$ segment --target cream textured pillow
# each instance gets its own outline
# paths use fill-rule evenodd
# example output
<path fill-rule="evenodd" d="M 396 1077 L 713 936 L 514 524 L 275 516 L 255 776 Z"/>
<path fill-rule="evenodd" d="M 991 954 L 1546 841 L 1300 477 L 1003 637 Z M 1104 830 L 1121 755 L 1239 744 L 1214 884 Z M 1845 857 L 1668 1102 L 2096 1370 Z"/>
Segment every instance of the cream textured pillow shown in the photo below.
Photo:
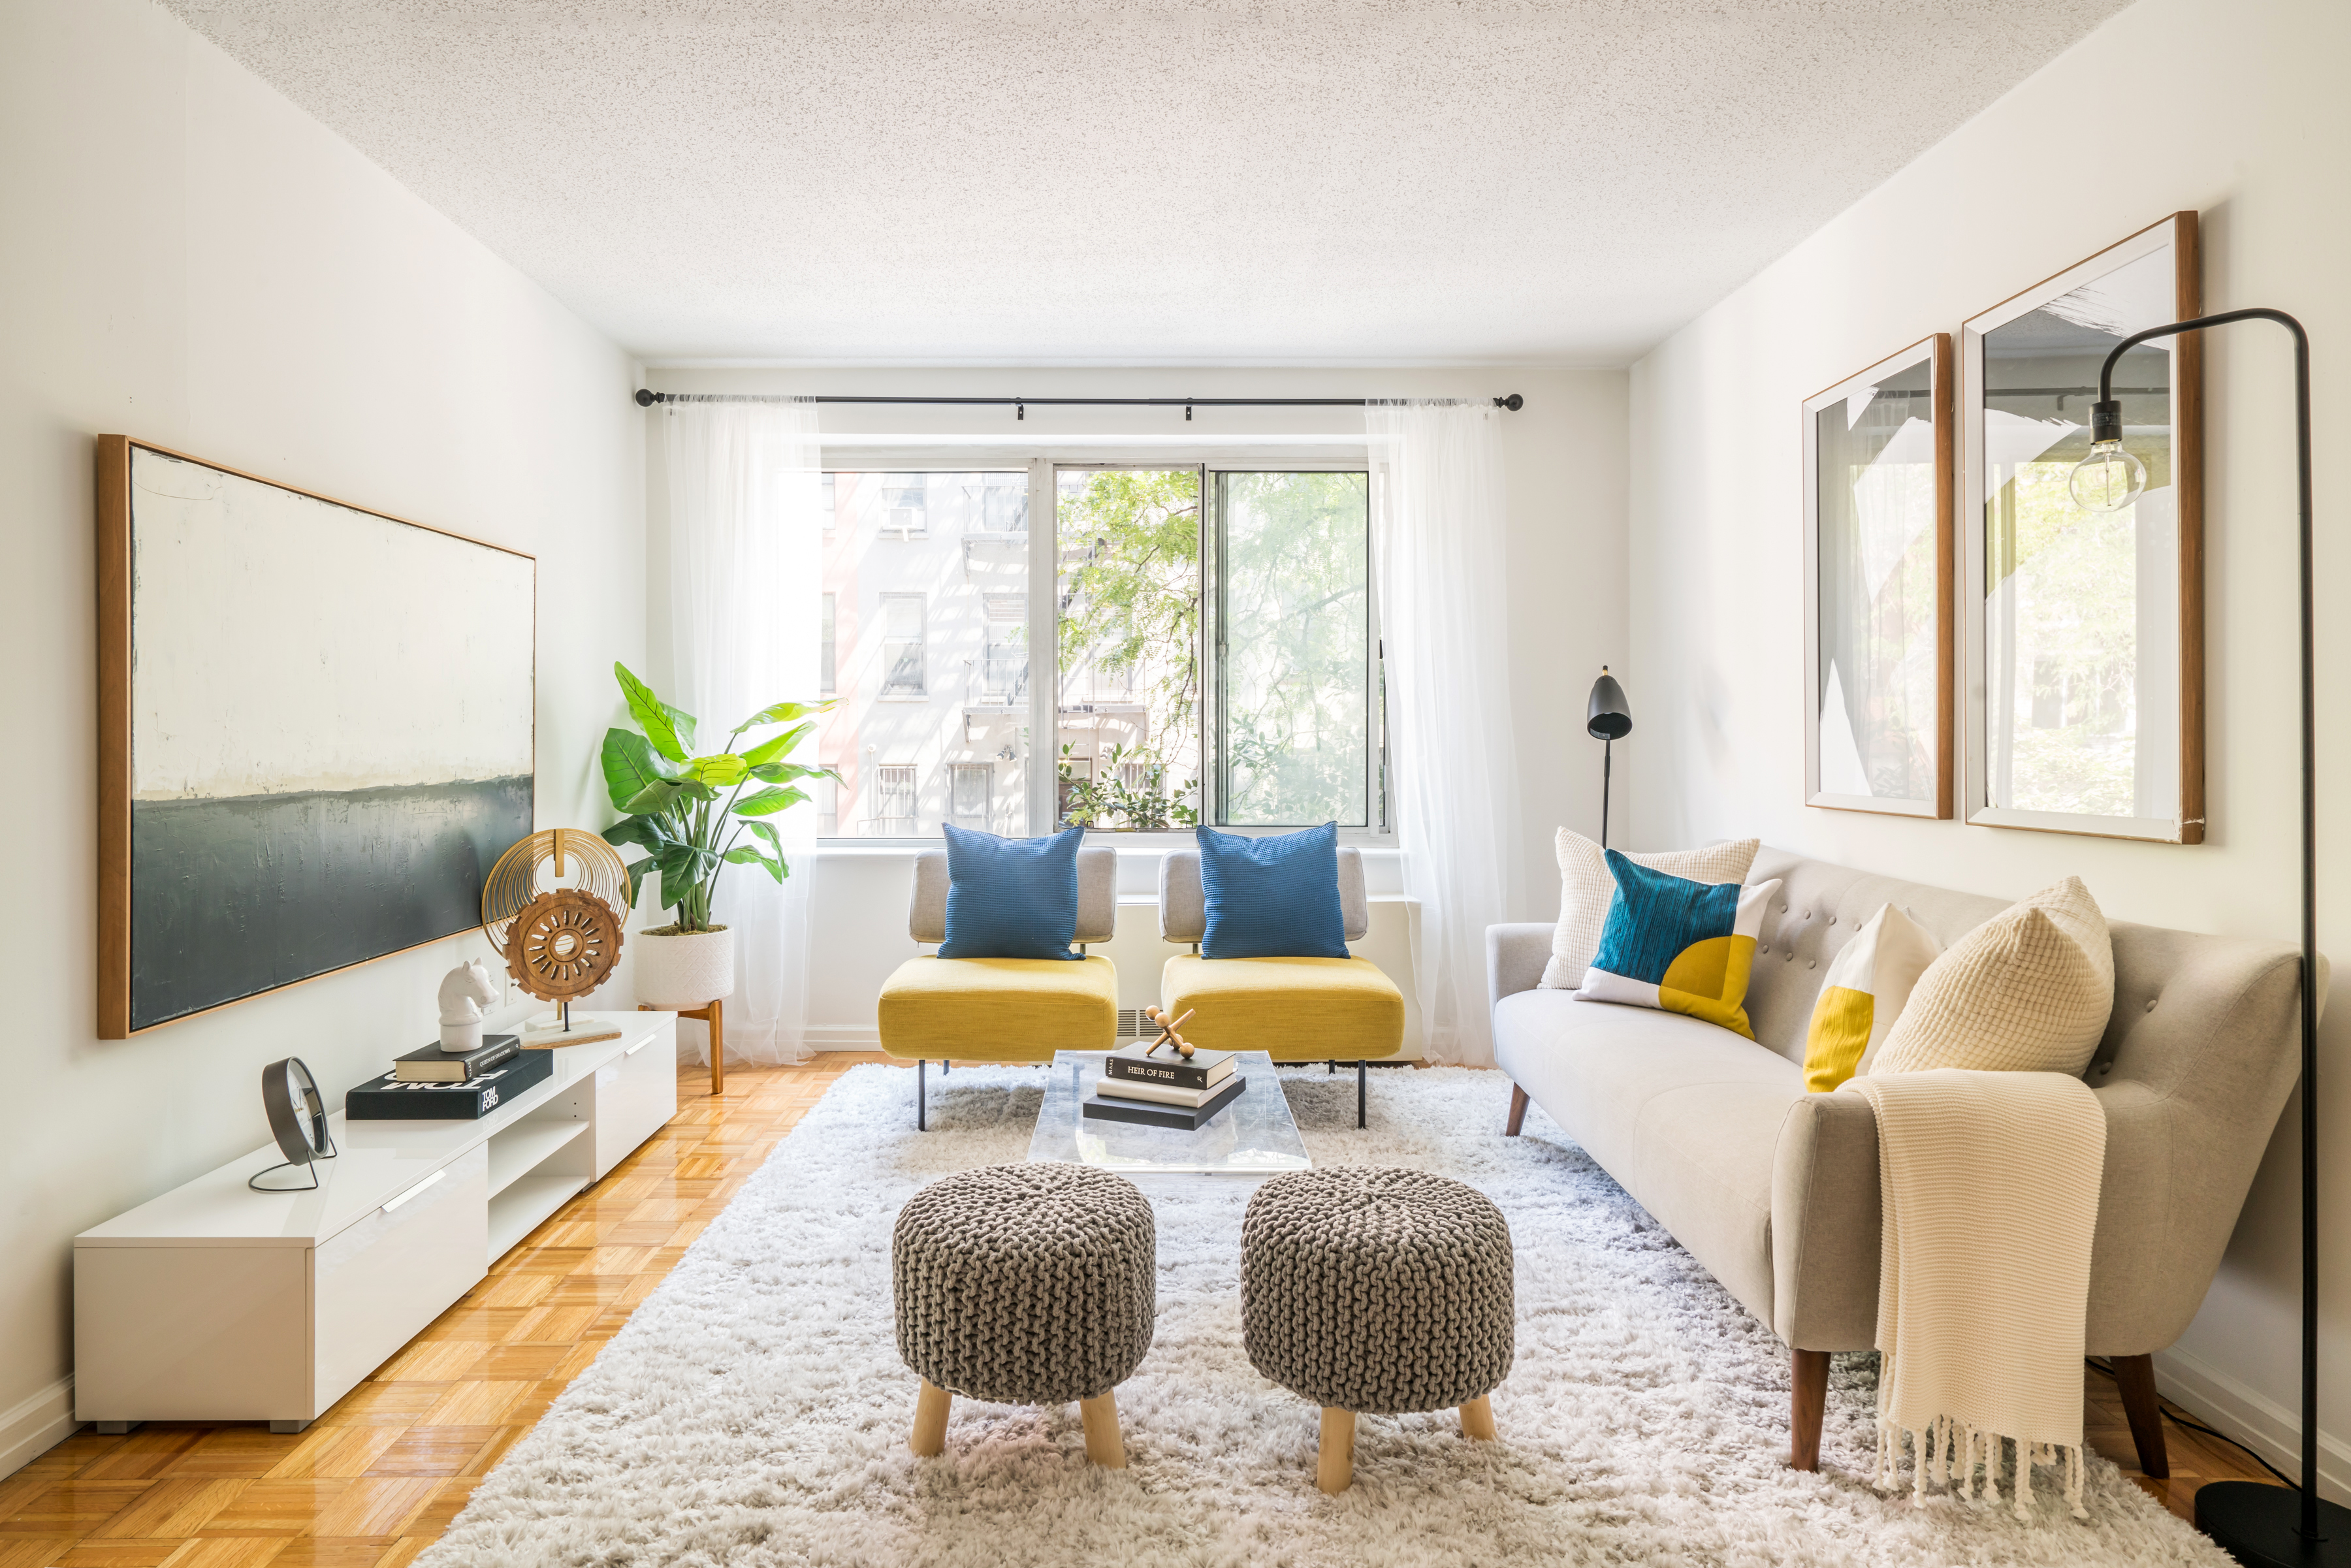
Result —
<path fill-rule="evenodd" d="M 1562 883 L 1562 903 L 1552 956 L 1538 987 L 1573 990 L 1580 988 L 1599 947 L 1616 885 L 1600 844 L 1562 827 L 1556 833 L 1556 852 Z M 1760 839 L 1747 839 L 1687 851 L 1625 854 L 1635 863 L 1700 883 L 1744 883 L 1760 846 Z"/>
<path fill-rule="evenodd" d="M 1960 939 L 1926 968 L 1868 1071 L 1872 1076 L 1938 1069 L 2045 1071 L 2079 1076 L 2097 1049 L 2112 1011 L 2113 966 L 2110 938 L 2103 915 L 2079 877 L 2071 877 L 2003 911 Z"/>

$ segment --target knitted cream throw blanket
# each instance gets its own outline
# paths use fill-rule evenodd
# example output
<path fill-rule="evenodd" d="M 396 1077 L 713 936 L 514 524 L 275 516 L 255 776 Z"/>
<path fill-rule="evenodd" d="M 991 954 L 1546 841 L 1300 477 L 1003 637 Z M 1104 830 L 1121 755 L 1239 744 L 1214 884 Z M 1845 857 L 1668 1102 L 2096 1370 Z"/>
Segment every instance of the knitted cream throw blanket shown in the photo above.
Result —
<path fill-rule="evenodd" d="M 2027 1517 L 2034 1463 L 2063 1464 L 2064 1495 L 2077 1518 L 2082 1511 L 2083 1375 L 2086 1297 L 2103 1169 L 2105 1122 L 2095 1096 L 2081 1080 L 2053 1072 L 1938 1070 L 1850 1079 L 1840 1091 L 1865 1093 L 1876 1110 L 1883 1218 L 1876 1343 L 1880 1352 L 1878 1488 L 1896 1487 L 1906 1434 L 1913 1458 L 1913 1500 L 1921 1505 L 1933 1483 L 1972 1500 L 1980 1464 L 1986 1498 L 1997 1501 L 2005 1440 L 2017 1444 L 2013 1501 L 2018 1518 Z"/>

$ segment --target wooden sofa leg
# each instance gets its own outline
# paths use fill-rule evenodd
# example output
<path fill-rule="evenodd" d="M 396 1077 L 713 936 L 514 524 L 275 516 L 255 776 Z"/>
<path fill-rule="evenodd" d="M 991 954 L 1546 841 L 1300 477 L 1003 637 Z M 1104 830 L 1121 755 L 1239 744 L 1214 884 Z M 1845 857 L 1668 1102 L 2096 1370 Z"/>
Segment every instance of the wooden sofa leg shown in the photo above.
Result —
<path fill-rule="evenodd" d="M 2155 1479 L 2169 1478 L 2166 1441 L 2162 1427 L 2160 1403 L 2154 1377 L 2151 1354 L 2110 1357 L 2143 1474 Z"/>
<path fill-rule="evenodd" d="M 1792 1349 L 1791 1466 L 1799 1470 L 1817 1472 L 1830 1364 L 1830 1352 Z"/>
<path fill-rule="evenodd" d="M 1505 1135 L 1514 1138 L 1520 1135 L 1523 1121 L 1530 1101 L 1527 1092 L 1522 1087 L 1513 1084 Z"/>

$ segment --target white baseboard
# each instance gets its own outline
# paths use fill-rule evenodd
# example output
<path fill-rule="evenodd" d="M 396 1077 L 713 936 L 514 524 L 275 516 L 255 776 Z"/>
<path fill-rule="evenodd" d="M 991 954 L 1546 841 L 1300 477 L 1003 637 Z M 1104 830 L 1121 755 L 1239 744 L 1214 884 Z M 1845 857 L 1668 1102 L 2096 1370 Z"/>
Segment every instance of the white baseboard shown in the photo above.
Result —
<path fill-rule="evenodd" d="M 2158 1392 L 2218 1430 L 2248 1446 L 2288 1476 L 2299 1476 L 2301 1426 L 2297 1416 L 2260 1392 L 2176 1346 L 2153 1357 Z M 2319 1496 L 2337 1503 L 2351 1504 L 2351 1448 L 2321 1429 Z"/>
<path fill-rule="evenodd" d="M 73 1433 L 81 1425 L 73 1415 L 73 1381 L 69 1375 L 0 1414 L 0 1477 L 9 1476 Z"/>
<path fill-rule="evenodd" d="M 833 1025 L 830 1026 L 809 1026 L 804 1035 L 811 1049 L 819 1051 L 875 1051 L 880 1049 L 878 1028 L 873 1025 Z"/>

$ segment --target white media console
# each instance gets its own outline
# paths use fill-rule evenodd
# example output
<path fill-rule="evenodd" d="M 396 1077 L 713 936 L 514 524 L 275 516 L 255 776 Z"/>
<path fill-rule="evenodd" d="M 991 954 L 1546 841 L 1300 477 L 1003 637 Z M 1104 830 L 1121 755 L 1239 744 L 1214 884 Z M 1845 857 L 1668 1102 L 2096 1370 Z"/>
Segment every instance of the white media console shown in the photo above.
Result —
<path fill-rule="evenodd" d="M 475 1121 L 329 1121 L 340 1157 L 317 1164 L 318 1190 L 267 1194 L 248 1189 L 246 1179 L 282 1158 L 273 1144 L 78 1236 L 74 1252 L 76 1417 L 118 1432 L 147 1420 L 258 1420 L 286 1433 L 302 1430 L 485 1277 L 489 1265 L 676 1113 L 674 1013 L 576 1014 L 620 1030 L 620 1039 L 556 1050 L 552 1075 Z"/>

